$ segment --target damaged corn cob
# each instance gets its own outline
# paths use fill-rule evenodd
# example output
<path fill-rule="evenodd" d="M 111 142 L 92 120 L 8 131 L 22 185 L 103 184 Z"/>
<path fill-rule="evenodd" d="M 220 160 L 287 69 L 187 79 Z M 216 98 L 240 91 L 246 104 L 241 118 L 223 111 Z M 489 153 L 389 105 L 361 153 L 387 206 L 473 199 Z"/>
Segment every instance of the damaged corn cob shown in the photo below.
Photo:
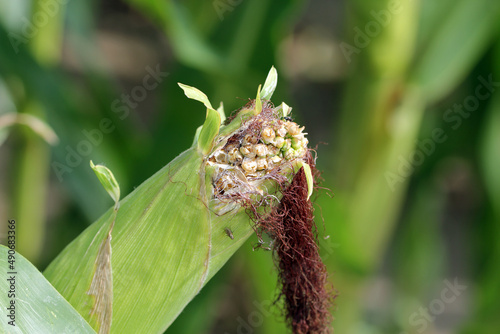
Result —
<path fill-rule="evenodd" d="M 270 100 L 277 83 L 276 69 L 272 68 L 263 87 L 258 89 L 257 97 L 227 120 L 222 107 L 214 109 L 205 94 L 193 87 L 179 84 L 188 97 L 202 102 L 207 110 L 205 123 L 197 130 L 193 145 L 124 198 L 74 240 L 49 266 L 44 274 L 55 287 L 99 333 L 163 333 L 189 302 L 255 230 L 257 222 L 271 213 L 277 208 L 284 189 L 299 172 L 303 175 L 306 201 L 312 193 L 313 177 L 308 163 L 312 163 L 305 131 L 289 118 L 290 108 L 284 103 L 275 108 Z M 102 284 L 100 293 L 94 288 L 89 294 L 89 287 L 105 280 L 113 285 Z M 101 245 L 110 243 L 109 254 L 103 254 Z M 103 272 L 113 277 L 99 277 Z"/>

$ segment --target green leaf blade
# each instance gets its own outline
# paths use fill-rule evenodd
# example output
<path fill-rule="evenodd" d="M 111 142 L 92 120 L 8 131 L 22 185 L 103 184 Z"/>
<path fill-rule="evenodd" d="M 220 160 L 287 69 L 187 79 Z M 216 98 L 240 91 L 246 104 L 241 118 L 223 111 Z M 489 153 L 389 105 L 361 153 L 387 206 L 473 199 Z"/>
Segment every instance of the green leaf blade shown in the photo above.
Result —
<path fill-rule="evenodd" d="M 32 264 L 16 252 L 15 257 L 16 259 L 15 266 L 17 274 L 15 276 L 16 297 L 13 299 L 8 298 L 7 293 L 3 293 L 0 297 L 2 308 L 2 320 L 0 323 L 0 332 L 5 333 L 34 333 L 41 334 L 64 333 L 71 333 L 94 334 L 96 333 L 84 319 L 78 313 L 43 276 Z M 0 285 L 1 290 L 5 292 L 10 290 L 10 284 L 6 279 L 13 275 L 7 273 L 7 269 L 9 265 L 7 261 L 8 251 L 7 247 L 0 245 L 0 275 L 2 278 Z M 9 319 L 6 313 L 6 305 L 10 305 L 11 300 L 15 300 L 16 314 L 16 318 L 15 327 L 8 324 Z"/>
<path fill-rule="evenodd" d="M 110 333 L 162 333 L 170 324 L 207 281 L 211 244 L 210 214 L 200 195 L 200 189 L 206 190 L 201 184 L 199 172 L 203 161 L 196 150 L 190 149 L 182 154 L 164 168 L 154 175 L 121 201 L 113 231 L 113 320 Z M 90 312 L 87 292 L 94 270 L 94 261 L 100 242 L 105 235 L 113 210 L 111 209 L 86 230 L 72 243 L 62 253 L 46 270 L 45 275 L 63 295 L 67 297 L 71 304 L 87 318 Z M 68 275 L 80 278 L 76 281 L 67 280 Z"/>

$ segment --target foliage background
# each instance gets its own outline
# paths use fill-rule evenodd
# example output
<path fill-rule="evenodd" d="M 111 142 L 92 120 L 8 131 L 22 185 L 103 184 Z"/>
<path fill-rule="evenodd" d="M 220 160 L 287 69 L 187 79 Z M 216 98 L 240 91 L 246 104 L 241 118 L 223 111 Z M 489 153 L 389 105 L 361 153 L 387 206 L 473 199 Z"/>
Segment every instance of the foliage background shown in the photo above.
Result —
<path fill-rule="evenodd" d="M 285 101 L 294 108 L 295 119 L 306 126 L 311 143 L 318 146 L 318 165 L 334 198 L 324 192 L 316 201 L 322 254 L 339 294 L 334 312 L 336 333 L 496 333 L 500 327 L 500 242 L 500 96 L 494 84 L 479 91 L 489 97 L 479 100 L 477 87 L 485 80 L 500 81 L 500 4 L 494 0 L 307 1 L 233 0 L 197 1 L 150 0 L 106 1 L 38 0 L 0 1 L 0 117 L 13 113 L 33 115 L 43 120 L 59 138 L 50 145 L 28 126 L 20 125 L 0 129 L 0 171 L 0 219 L 4 222 L 13 217 L 18 221 L 18 250 L 42 270 L 73 239 L 112 204 L 88 166 L 88 160 L 105 163 L 114 172 L 125 195 L 190 145 L 196 128 L 203 122 L 204 112 L 197 103 L 186 99 L 177 85 L 179 81 L 202 89 L 215 105 L 223 100 L 227 112 L 238 108 L 252 97 L 273 63 L 281 76 L 273 101 Z M 269 304 L 276 296 L 276 277 L 269 252 L 251 250 L 256 238 L 251 238 L 181 315 L 166 333 L 285 333 L 285 327 Z M 104 118 L 111 119 L 114 129 L 106 133 L 59 178 L 53 163 L 67 164 L 68 152 L 82 147 L 86 131 L 94 133 Z M 149 70 L 158 68 L 169 75 L 126 110 L 121 94 L 137 95 Z M 443 297 L 447 281 L 467 286 L 449 303 Z M 50 131 L 42 127 L 39 132 L 50 140 Z M 441 129 L 441 142 L 430 140 Z M 6 224 L 0 224 L 2 237 Z M 427 318 L 421 308 L 429 309 Z"/>

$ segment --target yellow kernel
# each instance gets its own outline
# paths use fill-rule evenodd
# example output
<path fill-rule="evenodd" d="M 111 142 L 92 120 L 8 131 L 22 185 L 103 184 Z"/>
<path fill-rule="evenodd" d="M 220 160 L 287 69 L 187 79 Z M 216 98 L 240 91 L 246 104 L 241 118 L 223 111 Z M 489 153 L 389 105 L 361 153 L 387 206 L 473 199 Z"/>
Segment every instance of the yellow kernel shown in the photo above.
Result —
<path fill-rule="evenodd" d="M 273 145 L 278 148 L 280 149 L 283 145 L 285 141 L 283 137 L 276 137 L 273 142 Z"/>
<path fill-rule="evenodd" d="M 268 127 L 267 127 L 262 130 L 261 136 L 263 140 L 263 141 L 267 142 L 271 142 L 275 137 L 275 132 L 272 128 Z"/>
<path fill-rule="evenodd" d="M 291 148 L 289 149 L 285 152 L 284 153 L 284 157 L 286 160 L 290 160 L 296 157 L 297 157 L 297 151 Z"/>
<path fill-rule="evenodd" d="M 214 156 L 217 163 L 222 163 L 226 164 L 228 159 L 227 154 L 223 151 L 217 151 Z"/>
<path fill-rule="evenodd" d="M 241 162 L 243 160 L 243 156 L 242 155 L 239 151 L 237 147 L 233 148 L 228 152 L 228 158 L 229 162 L 233 163 L 237 162 Z"/>
<path fill-rule="evenodd" d="M 267 146 L 263 144 L 258 144 L 254 146 L 254 150 L 257 156 L 261 157 L 265 157 L 267 154 Z"/>
<path fill-rule="evenodd" d="M 281 137 L 285 137 L 287 133 L 287 129 L 286 131 L 285 127 L 281 126 L 283 127 L 280 128 L 276 131 L 277 135 Z"/>
<path fill-rule="evenodd" d="M 285 125 L 286 129 L 287 129 L 289 134 L 293 136 L 299 134 L 301 130 L 300 129 L 298 125 L 294 122 L 286 122 Z"/>
<path fill-rule="evenodd" d="M 246 134 L 243 140 L 243 145 L 252 144 L 256 144 L 258 141 L 257 137 L 255 135 L 251 134 Z"/>
<path fill-rule="evenodd" d="M 267 169 L 268 165 L 268 163 L 266 159 L 264 158 L 258 158 L 257 160 L 256 158 L 257 170 L 263 170 Z"/>
<path fill-rule="evenodd" d="M 242 162 L 241 166 L 246 173 L 251 173 L 256 171 L 257 169 L 257 164 L 255 160 L 248 158 L 244 158 Z"/>
<path fill-rule="evenodd" d="M 240 149 L 241 154 L 245 157 L 248 158 L 254 158 L 256 155 L 253 145 L 249 144 L 242 146 Z"/>
<path fill-rule="evenodd" d="M 267 156 L 271 157 L 276 155 L 279 153 L 280 149 L 272 145 L 268 145 L 267 148 Z"/>
<path fill-rule="evenodd" d="M 268 164 L 271 165 L 275 165 L 280 163 L 282 159 L 278 156 L 274 156 L 268 159 Z"/>

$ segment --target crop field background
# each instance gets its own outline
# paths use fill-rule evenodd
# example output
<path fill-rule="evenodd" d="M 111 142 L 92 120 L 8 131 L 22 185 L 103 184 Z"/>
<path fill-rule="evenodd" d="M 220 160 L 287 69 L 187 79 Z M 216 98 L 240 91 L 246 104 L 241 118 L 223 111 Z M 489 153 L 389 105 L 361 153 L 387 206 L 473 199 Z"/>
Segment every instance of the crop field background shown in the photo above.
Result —
<path fill-rule="evenodd" d="M 315 212 L 321 254 L 338 294 L 333 311 L 335 334 L 465 333 L 496 334 L 500 328 L 500 4 L 497 0 L 309 0 L 208 0 L 121 0 L 83 1 L 63 0 L 0 1 L 0 242 L 4 244 L 8 219 L 17 219 L 17 250 L 42 272 L 64 247 L 113 205 L 89 166 L 89 160 L 107 165 L 115 174 L 124 196 L 191 145 L 196 128 L 204 122 L 205 114 L 197 102 L 186 99 L 177 82 L 201 88 L 216 107 L 222 100 L 227 114 L 243 106 L 254 94 L 273 64 L 279 72 L 279 84 L 272 100 L 285 102 L 293 108 L 293 119 L 305 126 L 311 146 L 315 148 L 325 190 L 314 192 Z M 273 303 L 277 296 L 276 275 L 271 252 L 251 249 L 258 239 L 253 235 L 179 316 L 166 333 L 287 333 L 287 329 Z"/>

